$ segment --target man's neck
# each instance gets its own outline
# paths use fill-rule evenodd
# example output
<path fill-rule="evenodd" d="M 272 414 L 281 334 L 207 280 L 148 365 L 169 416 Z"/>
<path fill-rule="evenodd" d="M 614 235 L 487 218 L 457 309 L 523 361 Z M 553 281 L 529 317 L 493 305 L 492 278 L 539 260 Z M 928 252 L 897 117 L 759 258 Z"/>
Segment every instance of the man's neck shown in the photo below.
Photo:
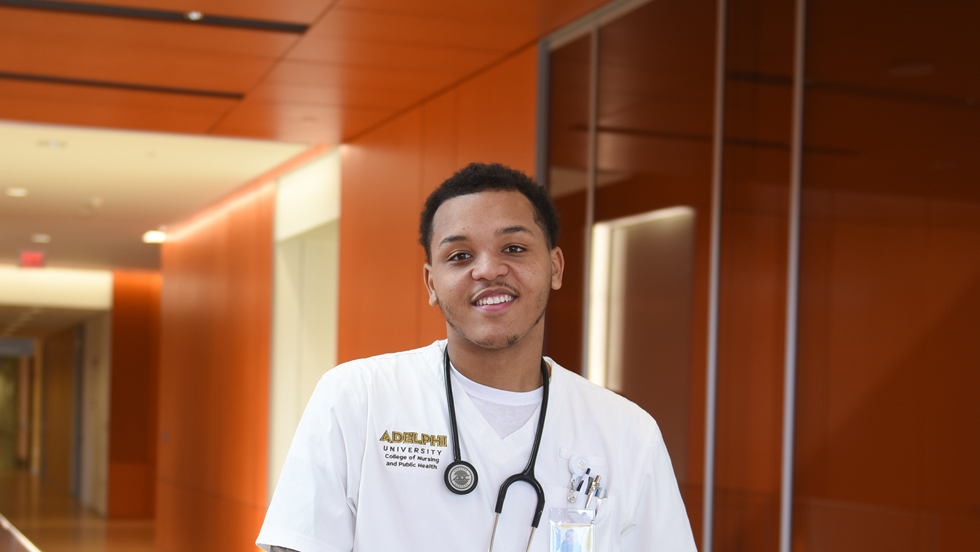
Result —
<path fill-rule="evenodd" d="M 541 374 L 541 354 L 543 343 L 543 331 L 540 336 L 530 334 L 513 346 L 499 349 L 490 349 L 481 347 L 455 335 L 450 328 L 448 339 L 449 354 L 454 367 L 467 378 L 483 385 L 507 391 L 524 392 L 536 389 L 543 384 Z"/>

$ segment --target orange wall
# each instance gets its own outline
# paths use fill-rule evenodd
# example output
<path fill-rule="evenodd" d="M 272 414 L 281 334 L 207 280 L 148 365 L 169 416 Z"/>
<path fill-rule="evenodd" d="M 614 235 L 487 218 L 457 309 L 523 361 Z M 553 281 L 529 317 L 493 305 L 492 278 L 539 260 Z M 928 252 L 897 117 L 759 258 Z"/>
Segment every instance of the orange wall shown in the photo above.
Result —
<path fill-rule="evenodd" d="M 46 339 L 44 359 L 43 438 L 43 459 L 42 476 L 51 484 L 65 491 L 71 491 L 72 476 L 71 471 L 73 425 L 75 417 L 75 381 L 76 343 L 77 327 L 72 327 Z"/>
<path fill-rule="evenodd" d="M 156 499 L 156 548 L 160 551 L 200 550 L 251 550 L 266 510 L 271 325 L 274 179 L 326 153 L 327 148 L 314 148 L 266 174 L 168 233 L 167 241 L 161 248 L 162 282 L 160 305 L 160 357 Z"/>
<path fill-rule="evenodd" d="M 109 452 L 107 513 L 111 518 L 138 517 L 148 518 L 154 516 L 156 457 L 157 383 L 159 360 L 159 310 L 161 277 L 158 272 L 117 271 L 113 273 L 112 343 L 111 359 Z"/>
<path fill-rule="evenodd" d="M 265 493 L 271 316 L 271 266 L 274 183 L 266 182 L 249 188 L 168 235 L 162 254 L 160 392 L 157 494 L 157 548 L 161 550 L 246 550 L 253 544 L 265 509 Z"/>
<path fill-rule="evenodd" d="M 161 301 L 160 449 L 157 485 L 158 547 L 163 550 L 209 549 L 243 550 L 253 541 L 264 510 L 268 407 L 269 338 L 271 315 L 271 262 L 274 185 L 270 182 L 249 188 L 175 232 L 162 249 L 163 287 Z"/>
<path fill-rule="evenodd" d="M 338 361 L 342 361 L 421 346 L 446 336 L 446 326 L 437 308 L 429 306 L 422 280 L 423 250 L 417 242 L 419 213 L 426 195 L 456 170 L 473 161 L 500 162 L 533 175 L 535 163 L 535 126 L 537 74 L 537 48 L 530 47 L 345 145 L 341 199 L 339 326 Z"/>

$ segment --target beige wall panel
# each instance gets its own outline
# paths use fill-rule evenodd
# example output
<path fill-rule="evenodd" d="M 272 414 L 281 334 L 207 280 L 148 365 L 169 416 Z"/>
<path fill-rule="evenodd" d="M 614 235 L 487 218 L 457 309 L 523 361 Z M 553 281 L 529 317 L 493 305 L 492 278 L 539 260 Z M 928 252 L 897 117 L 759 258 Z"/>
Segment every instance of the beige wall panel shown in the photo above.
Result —
<path fill-rule="evenodd" d="M 108 452 L 108 433 L 110 404 L 109 393 L 111 330 L 110 314 L 106 312 L 97 315 L 84 322 L 82 413 L 81 430 L 81 478 L 79 490 L 81 502 L 101 515 L 106 515 Z"/>
<path fill-rule="evenodd" d="M 271 498 L 296 427 L 320 377 L 337 363 L 337 287 L 339 243 L 339 222 L 335 220 L 276 244 L 275 263 L 272 382 L 270 412 L 269 482 L 267 500 Z"/>

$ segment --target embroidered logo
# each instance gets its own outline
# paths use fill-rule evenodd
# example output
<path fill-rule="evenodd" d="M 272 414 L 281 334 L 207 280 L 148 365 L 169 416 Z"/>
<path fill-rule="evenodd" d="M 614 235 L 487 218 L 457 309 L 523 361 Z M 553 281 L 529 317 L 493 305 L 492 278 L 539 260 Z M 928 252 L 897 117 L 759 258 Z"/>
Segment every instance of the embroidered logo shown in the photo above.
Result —
<path fill-rule="evenodd" d="M 438 470 L 441 456 L 448 444 L 448 435 L 433 435 L 416 432 L 398 432 L 385 430 L 378 441 L 391 444 L 380 445 L 380 451 L 383 456 L 385 466 L 390 468 L 434 470 Z"/>
<path fill-rule="evenodd" d="M 423 433 L 413 432 L 400 432 L 394 431 L 390 432 L 386 430 L 379 440 L 383 442 L 394 443 L 415 444 L 433 447 L 448 447 L 448 436 L 444 435 L 431 435 Z"/>

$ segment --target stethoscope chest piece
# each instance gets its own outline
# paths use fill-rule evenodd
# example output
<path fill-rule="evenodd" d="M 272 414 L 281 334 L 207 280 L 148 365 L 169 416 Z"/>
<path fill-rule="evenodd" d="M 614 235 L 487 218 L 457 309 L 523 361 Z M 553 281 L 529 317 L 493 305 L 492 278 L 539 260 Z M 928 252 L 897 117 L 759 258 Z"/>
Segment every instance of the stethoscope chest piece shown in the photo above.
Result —
<path fill-rule="evenodd" d="M 464 495 L 470 493 L 476 488 L 478 481 L 478 475 L 475 468 L 468 462 L 462 460 L 458 460 L 451 463 L 444 473 L 444 477 L 446 485 L 452 492 L 460 495 Z"/>

